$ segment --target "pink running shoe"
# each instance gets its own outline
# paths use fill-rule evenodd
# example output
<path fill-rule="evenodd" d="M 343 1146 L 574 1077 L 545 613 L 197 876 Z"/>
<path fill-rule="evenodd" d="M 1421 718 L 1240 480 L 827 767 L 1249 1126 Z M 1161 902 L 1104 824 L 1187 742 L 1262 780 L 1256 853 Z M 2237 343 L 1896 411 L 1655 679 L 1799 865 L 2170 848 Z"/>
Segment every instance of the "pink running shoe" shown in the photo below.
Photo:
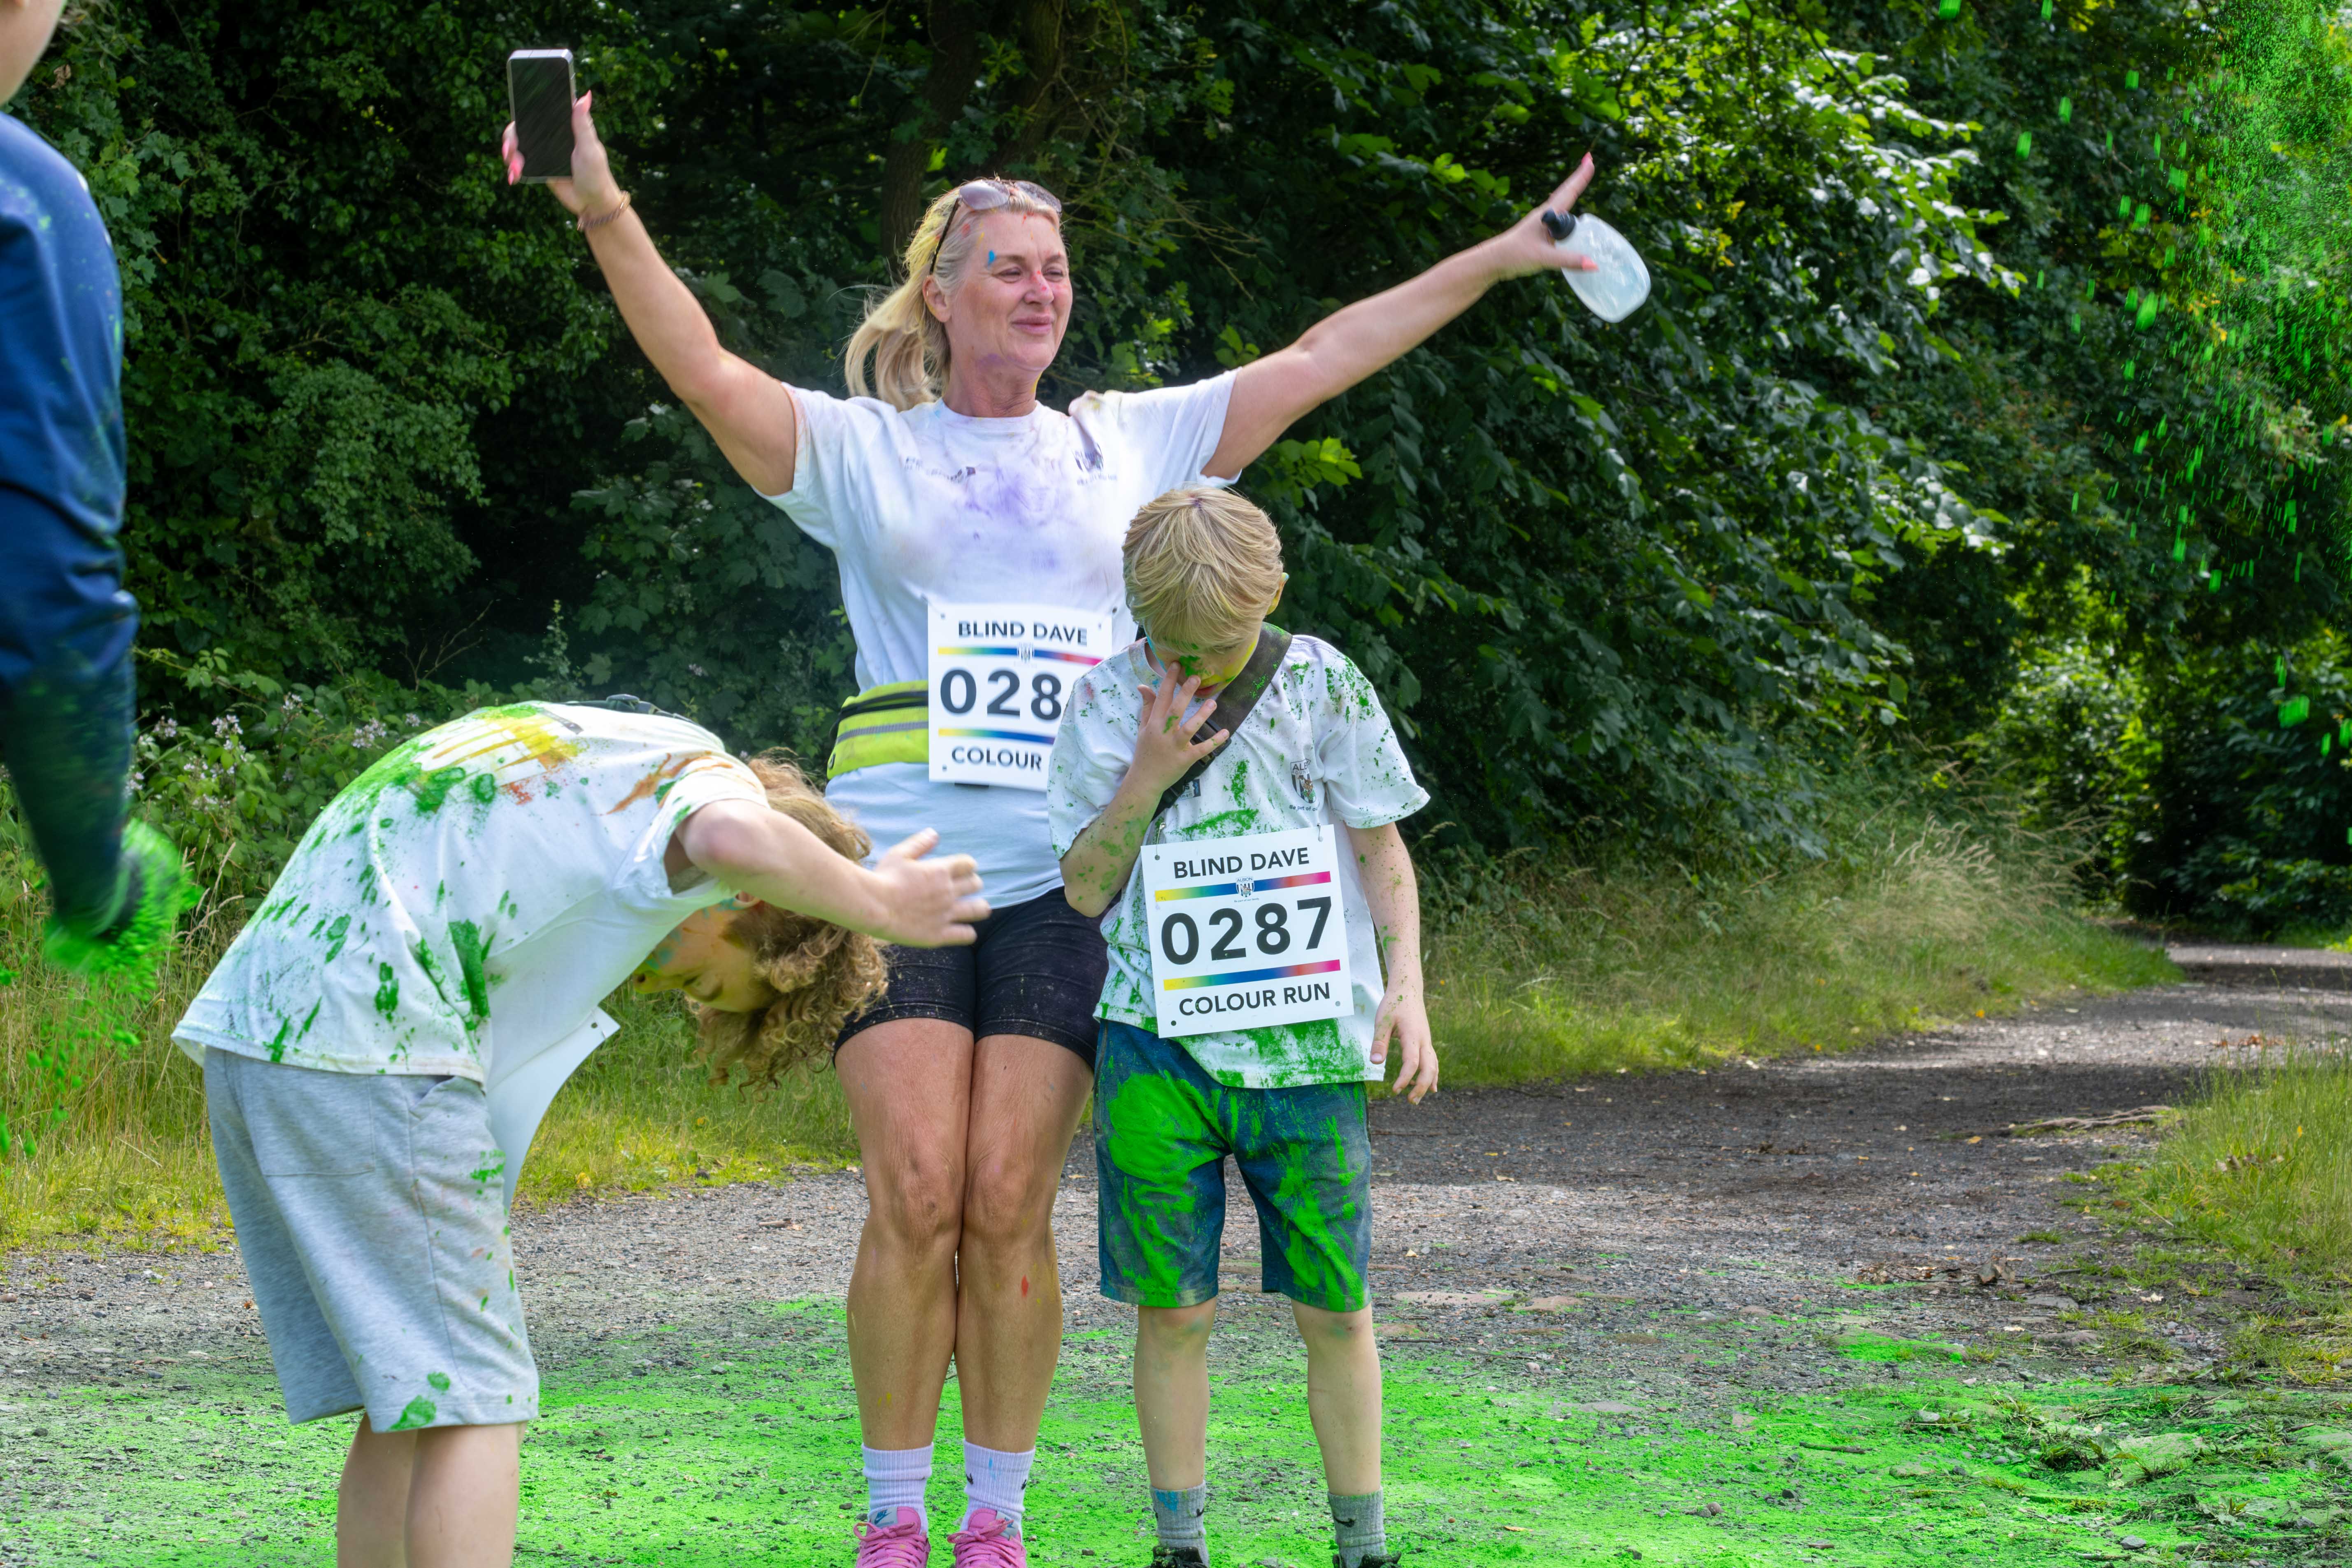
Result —
<path fill-rule="evenodd" d="M 1013 1523 L 988 1508 L 974 1510 L 966 1528 L 950 1535 L 954 1568 L 1028 1568 L 1024 1544 Z"/>
<path fill-rule="evenodd" d="M 895 1510 L 892 1522 L 886 1526 L 864 1520 L 857 1524 L 857 1547 L 854 1568 L 929 1568 L 929 1542 L 922 1525 L 921 1516 L 911 1509 L 902 1507 Z"/>

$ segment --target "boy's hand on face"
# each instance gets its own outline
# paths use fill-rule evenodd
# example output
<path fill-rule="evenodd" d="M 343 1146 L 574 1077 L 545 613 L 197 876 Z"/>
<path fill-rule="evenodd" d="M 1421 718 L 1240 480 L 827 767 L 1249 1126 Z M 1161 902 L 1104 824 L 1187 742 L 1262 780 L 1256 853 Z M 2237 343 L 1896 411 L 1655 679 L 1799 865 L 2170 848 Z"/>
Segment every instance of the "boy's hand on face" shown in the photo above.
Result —
<path fill-rule="evenodd" d="M 1402 1051 L 1398 1072 L 1391 1092 L 1402 1095 L 1416 1105 L 1439 1084 L 1439 1065 L 1419 984 L 1392 984 L 1383 996 L 1377 1014 L 1370 1056 L 1374 1065 L 1385 1063 L 1392 1037 Z"/>
<path fill-rule="evenodd" d="M 1196 709 L 1192 704 L 1202 681 L 1196 676 L 1178 682 L 1172 669 L 1163 668 L 1158 685 L 1139 688 L 1148 699 L 1128 780 L 1155 797 L 1175 783 L 1197 761 L 1212 754 L 1228 737 L 1223 729 L 1197 742 L 1193 738 L 1217 706 L 1213 700 L 1202 700 Z"/>
<path fill-rule="evenodd" d="M 955 855 L 935 859 L 924 858 L 939 841 L 937 831 L 925 828 L 879 856 L 871 875 L 884 885 L 878 896 L 884 920 L 871 933 L 880 940 L 906 946 L 930 947 L 970 944 L 976 939 L 973 922 L 987 917 L 991 907 L 979 894 L 982 883 L 971 856 Z"/>

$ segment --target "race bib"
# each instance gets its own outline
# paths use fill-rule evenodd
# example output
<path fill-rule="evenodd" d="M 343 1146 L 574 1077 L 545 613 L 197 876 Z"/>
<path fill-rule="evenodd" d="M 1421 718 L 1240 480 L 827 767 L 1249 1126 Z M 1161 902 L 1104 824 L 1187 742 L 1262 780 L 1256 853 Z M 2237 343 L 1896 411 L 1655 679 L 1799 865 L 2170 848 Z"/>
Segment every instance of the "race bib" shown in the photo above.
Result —
<path fill-rule="evenodd" d="M 934 781 L 1045 790 L 1047 761 L 1075 681 L 1112 650 L 1113 616 L 1034 605 L 934 604 L 929 605 L 929 766 Z"/>
<path fill-rule="evenodd" d="M 1333 827 L 1328 825 L 1239 837 L 1145 846 L 1140 857 L 1151 950 L 1157 1030 L 1163 1038 L 1346 1016 L 1354 1010 Z"/>

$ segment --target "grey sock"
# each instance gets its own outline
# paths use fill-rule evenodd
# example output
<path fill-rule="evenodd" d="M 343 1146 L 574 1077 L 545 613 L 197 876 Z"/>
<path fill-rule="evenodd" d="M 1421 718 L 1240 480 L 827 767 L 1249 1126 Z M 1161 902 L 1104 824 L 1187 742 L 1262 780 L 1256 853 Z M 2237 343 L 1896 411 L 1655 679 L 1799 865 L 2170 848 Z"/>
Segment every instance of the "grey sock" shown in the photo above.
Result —
<path fill-rule="evenodd" d="M 1381 1491 L 1351 1496 L 1327 1492 L 1334 1522 L 1335 1568 L 1358 1568 L 1367 1555 L 1385 1553 L 1385 1537 Z"/>
<path fill-rule="evenodd" d="M 1171 1490 L 1151 1489 L 1152 1505 L 1159 1544 L 1172 1550 L 1189 1548 L 1205 1557 L 1205 1512 L 1207 1491 L 1205 1484 L 1192 1488 Z"/>

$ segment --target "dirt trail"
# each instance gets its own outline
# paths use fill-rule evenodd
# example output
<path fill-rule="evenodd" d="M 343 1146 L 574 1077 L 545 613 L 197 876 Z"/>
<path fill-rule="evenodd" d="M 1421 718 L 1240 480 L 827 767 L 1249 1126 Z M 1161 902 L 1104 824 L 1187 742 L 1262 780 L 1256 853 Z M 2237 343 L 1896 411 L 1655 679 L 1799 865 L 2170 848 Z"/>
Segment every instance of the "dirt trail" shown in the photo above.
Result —
<path fill-rule="evenodd" d="M 1863 1264 L 1976 1264 L 1998 1256 L 2029 1275 L 2064 1248 L 2016 1239 L 2032 1232 L 2090 1237 L 2084 1222 L 2055 1204 L 2064 1178 L 2142 1142 L 2145 1129 L 2120 1127 L 2064 1136 L 2002 1137 L 2010 1124 L 2177 1101 L 2201 1072 L 2292 1037 L 2352 1030 L 2352 956 L 2283 949 L 2179 949 L 2190 983 L 2062 1003 L 1838 1054 L 1652 1077 L 1619 1075 L 1522 1089 L 1451 1090 L 1418 1108 L 1384 1102 L 1374 1110 L 1377 1286 L 1400 1318 L 1451 1333 L 1465 1327 L 1445 1302 L 1407 1298 L 1466 1289 L 1541 1294 L 1545 1279 L 1604 1276 L 1622 1302 L 1599 1302 L 1595 1321 L 1719 1298 L 1727 1306 L 1821 1298 Z M 856 1174 L 838 1172 L 782 1184 L 571 1205 L 518 1220 L 518 1257 L 541 1357 L 561 1363 L 574 1337 L 732 1304 L 837 1294 L 845 1287 L 865 1204 Z M 0 1275 L 1 1384 L 154 1373 L 195 1353 L 209 1361 L 259 1351 L 232 1257 L 12 1257 Z M 1091 1150 L 1075 1147 L 1057 1216 L 1073 1327 L 1099 1326 L 1129 1315 L 1095 1294 Z M 1236 1179 L 1226 1238 L 1234 1287 L 1254 1287 L 1255 1228 Z M 2021 1317 L 1994 1293 L 1964 1290 L 1939 1306 L 2005 1324 Z M 1687 1272 L 1729 1265 L 1741 1271 L 1738 1288 L 1689 1281 Z M 2184 1343 L 2204 1345 L 2196 1312 L 2176 1302 Z"/>
<path fill-rule="evenodd" d="M 2111 1344 L 2059 1317 L 2095 1292 L 2058 1273 L 2071 1255 L 2098 1245 L 2097 1228 L 2059 1204 L 2067 1176 L 2141 1144 L 2146 1129 L 2122 1125 L 2053 1136 L 2006 1137 L 2011 1124 L 2178 1102 L 2204 1071 L 2284 1040 L 2352 1030 L 2352 955 L 2210 948 L 2179 952 L 2189 983 L 2064 1002 L 1838 1054 L 1654 1077 L 1615 1075 L 1521 1090 L 1453 1090 L 1419 1108 L 1387 1102 L 1374 1108 L 1376 1287 L 1386 1337 L 1402 1357 L 1426 1352 L 1487 1368 L 1558 1419 L 1668 1408 L 1738 1431 L 1755 1397 L 1888 1385 L 1909 1368 L 1838 1353 L 1820 1323 L 1866 1307 L 1874 1333 L 1991 1349 L 1982 1378 L 2017 1386 L 2103 1370 Z M 845 1287 L 865 1205 L 857 1174 L 845 1171 L 771 1184 L 585 1204 L 524 1215 L 515 1226 L 533 1339 L 550 1378 L 726 1378 L 775 1327 L 775 1302 L 835 1300 Z M 45 1467 L 45 1400 L 94 1397 L 169 1414 L 235 1385 L 247 1415 L 263 1415 L 267 1355 L 232 1252 L 211 1256 L 17 1256 L 0 1273 L 0 1564 L 70 1509 L 103 1510 L 121 1487 L 67 1456 Z M 1072 1340 L 1064 1394 L 1118 1405 L 1129 1311 L 1094 1292 L 1094 1171 L 1087 1144 L 1074 1150 L 1057 1215 Z M 1256 1233 L 1236 1180 L 1226 1234 L 1228 1354 L 1275 1343 L 1278 1303 L 1255 1294 Z M 2194 1300 L 2108 1300 L 2140 1312 L 2189 1369 L 2216 1354 L 2241 1291 Z M 1997 1259 L 2034 1284 L 1978 1287 L 1980 1266 Z M 1852 1288 L 1857 1275 L 1929 1283 L 1867 1295 Z M 317 1484 L 299 1466 L 281 1478 L 289 1493 Z M 840 1411 L 807 1406 L 804 1421 L 844 1421 Z"/>

